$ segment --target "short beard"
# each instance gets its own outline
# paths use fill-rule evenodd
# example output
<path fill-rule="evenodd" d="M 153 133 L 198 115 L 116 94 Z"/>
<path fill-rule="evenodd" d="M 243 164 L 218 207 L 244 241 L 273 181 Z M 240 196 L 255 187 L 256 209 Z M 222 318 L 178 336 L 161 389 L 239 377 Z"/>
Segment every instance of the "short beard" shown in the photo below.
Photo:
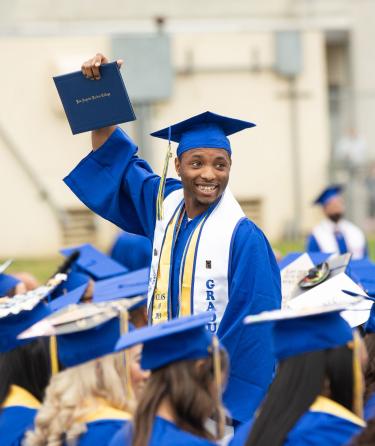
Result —
<path fill-rule="evenodd" d="M 336 214 L 332 214 L 327 217 L 332 221 L 332 222 L 337 223 L 343 218 L 343 214 L 341 213 L 334 213 Z"/>

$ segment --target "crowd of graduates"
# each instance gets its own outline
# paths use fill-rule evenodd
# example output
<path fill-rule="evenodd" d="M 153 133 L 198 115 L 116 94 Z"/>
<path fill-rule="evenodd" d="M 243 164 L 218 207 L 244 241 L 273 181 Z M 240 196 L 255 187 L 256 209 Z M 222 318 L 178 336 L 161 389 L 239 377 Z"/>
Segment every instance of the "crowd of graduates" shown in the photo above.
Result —
<path fill-rule="evenodd" d="M 22 293 L 16 291 L 20 279 L 4 272 L 0 276 L 0 293 L 4 296 L 0 301 L 0 431 L 1 445 L 191 445 L 352 445 L 371 445 L 375 440 L 375 308 L 371 310 L 368 320 L 360 326 L 352 327 L 340 314 L 347 306 L 332 305 L 294 310 L 286 309 L 265 312 L 246 318 L 243 325 L 266 324 L 272 325 L 272 343 L 276 364 L 273 380 L 262 402 L 243 424 L 232 423 L 230 414 L 221 401 L 230 366 L 230 358 L 216 336 L 206 329 L 211 317 L 209 312 L 177 319 L 157 325 L 147 326 L 147 307 L 148 267 L 131 269 L 89 245 L 61 250 L 66 258 L 46 284 Z M 279 264 L 282 269 L 299 255 L 290 255 Z M 126 245 L 127 234 L 121 234 L 122 243 Z"/>

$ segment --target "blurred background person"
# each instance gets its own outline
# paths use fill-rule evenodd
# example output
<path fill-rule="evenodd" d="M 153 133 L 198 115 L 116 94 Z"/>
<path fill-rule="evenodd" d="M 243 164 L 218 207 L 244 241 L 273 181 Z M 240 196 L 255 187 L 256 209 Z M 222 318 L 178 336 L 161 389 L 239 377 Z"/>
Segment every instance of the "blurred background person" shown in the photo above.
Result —
<path fill-rule="evenodd" d="M 360 259 L 368 256 L 367 244 L 365 236 L 361 229 L 344 218 L 345 212 L 345 206 L 342 194 L 343 186 L 336 185 L 332 185 L 323 190 L 313 203 L 317 205 L 320 205 L 325 217 L 318 225 L 314 227 L 306 242 L 306 251 L 313 252 L 333 253 L 338 254 L 351 253 L 353 259 Z"/>

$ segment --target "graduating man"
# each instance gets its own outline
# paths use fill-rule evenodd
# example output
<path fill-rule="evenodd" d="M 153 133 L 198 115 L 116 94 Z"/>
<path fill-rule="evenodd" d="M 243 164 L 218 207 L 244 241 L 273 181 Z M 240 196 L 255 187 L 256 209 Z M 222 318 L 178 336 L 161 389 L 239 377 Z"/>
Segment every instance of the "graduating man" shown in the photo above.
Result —
<path fill-rule="evenodd" d="M 355 225 L 344 218 L 345 207 L 342 195 L 342 187 L 338 185 L 333 185 L 324 189 L 313 203 L 321 206 L 325 217 L 313 230 L 307 239 L 306 250 L 312 252 L 334 253 L 338 254 L 351 253 L 353 259 L 358 260 L 367 256 L 367 245 L 365 236 L 360 228 Z"/>
<path fill-rule="evenodd" d="M 255 125 L 251 123 L 206 112 L 151 135 L 179 143 L 175 163 L 177 173 L 181 179 L 165 179 L 167 163 L 162 178 L 153 173 L 149 165 L 137 156 L 137 146 L 119 127 L 108 127 L 92 132 L 93 150 L 64 180 L 74 193 L 92 210 L 125 230 L 148 237 L 153 243 L 148 306 L 149 322 L 155 324 L 173 318 L 212 310 L 215 314 L 208 328 L 217 334 L 229 353 L 231 361 L 231 370 L 223 400 L 235 421 L 243 422 L 250 418 L 262 399 L 271 381 L 274 367 L 269 328 L 248 327 L 243 324 L 244 316 L 280 307 L 281 301 L 279 272 L 271 247 L 261 230 L 247 218 L 227 187 L 231 165 L 231 147 L 227 136 Z M 89 78 L 100 79 L 99 65 L 108 61 L 103 55 L 99 54 L 82 66 L 83 74 Z"/>

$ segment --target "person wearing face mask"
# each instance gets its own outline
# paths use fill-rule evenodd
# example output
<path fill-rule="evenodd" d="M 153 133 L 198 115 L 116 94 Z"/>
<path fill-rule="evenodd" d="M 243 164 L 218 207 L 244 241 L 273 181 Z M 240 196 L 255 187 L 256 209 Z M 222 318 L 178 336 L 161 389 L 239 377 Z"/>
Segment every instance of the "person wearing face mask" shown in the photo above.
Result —
<path fill-rule="evenodd" d="M 307 239 L 306 248 L 307 252 L 320 252 L 342 254 L 347 253 L 351 253 L 353 259 L 361 259 L 368 256 L 367 245 L 365 236 L 362 230 L 352 223 L 344 218 L 345 210 L 344 201 L 342 195 L 342 186 L 336 185 L 325 188 L 313 203 L 322 207 L 325 217 L 313 230 Z"/>

